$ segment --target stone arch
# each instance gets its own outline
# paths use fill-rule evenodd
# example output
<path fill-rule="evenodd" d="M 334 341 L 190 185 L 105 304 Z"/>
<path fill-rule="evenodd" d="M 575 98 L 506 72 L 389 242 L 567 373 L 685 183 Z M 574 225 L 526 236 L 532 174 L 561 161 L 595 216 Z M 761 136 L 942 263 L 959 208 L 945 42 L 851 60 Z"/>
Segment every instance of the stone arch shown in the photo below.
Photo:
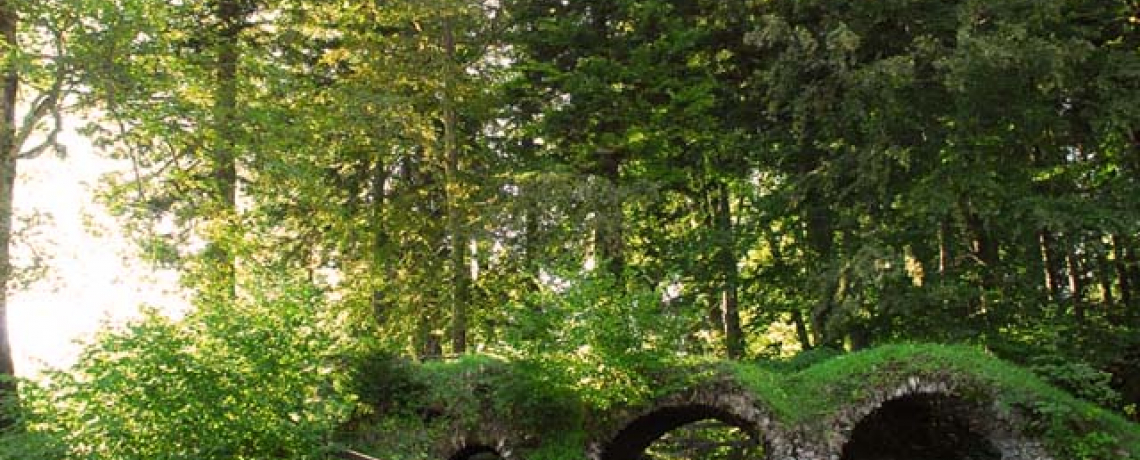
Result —
<path fill-rule="evenodd" d="M 498 450 L 488 446 L 479 444 L 473 444 L 464 446 L 457 450 L 446 459 L 449 460 L 481 460 L 506 459 Z"/>
<path fill-rule="evenodd" d="M 1040 443 L 1020 435 L 1020 418 L 1012 412 L 999 410 L 992 395 L 993 390 L 966 383 L 961 379 L 911 376 L 901 383 L 873 393 L 870 398 L 843 410 L 833 418 L 834 436 L 826 442 L 832 459 L 859 460 L 875 458 L 907 458 L 921 454 L 932 454 L 947 460 L 1050 460 Z"/>
<path fill-rule="evenodd" d="M 589 460 L 635 460 L 654 442 L 666 434 L 688 424 L 705 420 L 715 420 L 740 429 L 757 442 L 767 455 L 771 455 L 772 450 L 787 444 L 781 441 L 773 418 L 747 390 L 714 385 L 709 387 L 691 389 L 660 400 L 632 416 L 623 420 L 617 428 L 598 442 L 590 443 L 588 455 Z"/>
<path fill-rule="evenodd" d="M 520 445 L 519 441 L 522 434 L 497 420 L 480 419 L 475 426 L 470 426 L 463 428 L 456 427 L 453 435 L 439 440 L 433 450 L 435 458 L 450 460 L 522 460 L 514 449 Z"/>

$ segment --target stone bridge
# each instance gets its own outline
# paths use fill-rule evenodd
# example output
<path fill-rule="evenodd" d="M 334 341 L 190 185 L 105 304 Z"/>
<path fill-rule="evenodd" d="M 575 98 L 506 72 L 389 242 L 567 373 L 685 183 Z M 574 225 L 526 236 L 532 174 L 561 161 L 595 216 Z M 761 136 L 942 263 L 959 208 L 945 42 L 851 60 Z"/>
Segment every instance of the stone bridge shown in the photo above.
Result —
<path fill-rule="evenodd" d="M 765 371 L 754 364 L 722 363 L 677 367 L 674 372 L 649 379 L 655 391 L 637 403 L 605 408 L 588 407 L 575 417 L 573 405 L 555 399 L 538 383 L 534 390 L 535 400 L 499 398 L 500 386 L 509 385 L 512 393 L 528 387 L 513 381 L 508 364 L 456 373 L 448 377 L 463 397 L 425 403 L 429 410 L 420 412 L 422 427 L 386 436 L 420 438 L 420 442 L 389 443 L 379 428 L 346 444 L 353 449 L 384 460 L 407 457 L 455 460 L 543 460 L 547 459 L 634 460 L 646 458 L 646 449 L 662 436 L 695 422 L 712 419 L 739 429 L 756 445 L 756 460 L 1017 460 L 1140 459 L 1140 428 L 1043 383 L 1032 374 L 972 349 L 931 345 L 889 346 L 839 357 L 793 372 Z M 509 407 L 511 401 L 521 401 L 526 408 Z M 546 405 L 556 413 L 537 414 Z"/>

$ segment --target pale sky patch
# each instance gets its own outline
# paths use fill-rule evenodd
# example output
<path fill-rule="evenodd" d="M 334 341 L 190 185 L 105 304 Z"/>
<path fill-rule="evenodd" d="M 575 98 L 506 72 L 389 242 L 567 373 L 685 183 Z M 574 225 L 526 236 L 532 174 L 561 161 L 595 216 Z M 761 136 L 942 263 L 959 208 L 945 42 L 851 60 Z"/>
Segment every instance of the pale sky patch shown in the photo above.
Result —
<path fill-rule="evenodd" d="M 177 274 L 170 270 L 158 270 L 139 260 L 134 247 L 123 235 L 114 219 L 96 199 L 94 191 L 101 176 L 109 172 L 127 170 L 130 166 L 129 161 L 109 159 L 95 151 L 90 142 L 69 129 L 60 138 L 68 148 L 68 156 L 61 159 L 49 153 L 39 158 L 20 162 L 14 201 L 17 215 L 28 215 L 36 211 L 50 215 L 51 219 L 40 228 L 37 251 L 48 258 L 49 271 L 46 278 L 25 289 L 16 287 L 9 296 L 9 327 L 17 375 L 31 377 L 47 367 L 66 367 L 74 362 L 81 348 L 77 341 L 89 339 L 102 323 L 117 324 L 138 315 L 139 306 L 146 304 L 177 315 L 187 303 L 178 291 Z M 25 256 L 27 249 L 15 248 Z"/>

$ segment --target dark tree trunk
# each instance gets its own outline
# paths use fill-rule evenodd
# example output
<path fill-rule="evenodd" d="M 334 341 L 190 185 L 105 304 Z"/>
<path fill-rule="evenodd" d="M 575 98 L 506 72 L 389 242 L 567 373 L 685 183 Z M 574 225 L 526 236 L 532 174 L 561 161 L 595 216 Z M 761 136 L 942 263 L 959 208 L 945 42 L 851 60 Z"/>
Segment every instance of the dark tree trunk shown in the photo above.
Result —
<path fill-rule="evenodd" d="M 792 320 L 794 324 L 797 338 L 801 345 L 801 350 L 810 350 L 814 347 L 802 313 L 798 308 L 797 308 L 792 311 Z"/>
<path fill-rule="evenodd" d="M 821 196 L 814 194 L 809 199 L 806 217 L 807 221 L 807 241 L 810 257 L 814 258 L 811 264 L 814 271 L 811 275 L 815 281 L 816 300 L 812 310 L 812 332 L 815 336 L 813 341 L 816 346 L 830 346 L 839 347 L 842 342 L 842 334 L 838 331 L 832 331 L 829 324 L 836 305 L 834 298 L 839 285 L 837 273 L 833 273 L 831 267 L 833 263 L 834 229 L 832 221 L 832 212 Z"/>
<path fill-rule="evenodd" d="M 1039 234 L 1040 255 L 1043 261 L 1045 284 L 1049 300 L 1056 302 L 1062 300 L 1064 296 L 1063 273 L 1063 260 L 1052 232 L 1047 229 L 1042 229 Z"/>
<path fill-rule="evenodd" d="M 1130 310 L 1133 305 L 1134 293 L 1127 263 L 1124 238 L 1120 235 L 1113 235 L 1112 240 L 1115 272 L 1120 292 L 1120 299 L 1125 308 Z"/>
<path fill-rule="evenodd" d="M 620 167 L 621 159 L 617 152 L 602 149 L 598 154 L 599 175 L 605 182 L 605 186 L 611 188 L 612 196 L 604 198 L 597 215 L 597 222 L 594 233 L 594 253 L 598 263 L 605 263 L 610 274 L 618 280 L 623 280 L 625 266 L 624 253 L 624 235 L 623 201 L 618 190 L 620 182 Z"/>
<path fill-rule="evenodd" d="M 838 348 L 842 340 L 842 334 L 830 330 L 829 323 L 835 308 L 835 293 L 838 286 L 838 276 L 831 272 L 833 253 L 834 233 L 830 210 L 825 204 L 812 203 L 807 215 L 807 240 L 811 250 L 809 256 L 815 259 L 811 265 L 816 272 L 812 274 L 815 278 L 817 298 L 811 314 L 812 333 L 814 334 L 814 342 L 816 346 L 832 346 Z"/>
<path fill-rule="evenodd" d="M 8 377 L 14 376 L 14 365 L 10 343 L 8 319 L 8 292 L 7 288 L 12 276 L 12 271 L 10 247 L 13 227 L 14 195 L 19 145 L 15 145 L 16 120 L 15 115 L 19 83 L 19 77 L 14 65 L 3 69 L 3 87 L 0 96 L 0 155 L 4 155 L 0 160 L 0 403 L 10 398 L 15 398 L 16 386 Z M 18 46 L 16 38 L 17 26 L 17 17 L 12 5 L 7 0 L 0 0 L 0 35 L 8 46 Z M 0 413 L 0 428 L 7 428 L 14 420 L 13 414 Z M 4 408 L 11 407 L 5 404 Z"/>

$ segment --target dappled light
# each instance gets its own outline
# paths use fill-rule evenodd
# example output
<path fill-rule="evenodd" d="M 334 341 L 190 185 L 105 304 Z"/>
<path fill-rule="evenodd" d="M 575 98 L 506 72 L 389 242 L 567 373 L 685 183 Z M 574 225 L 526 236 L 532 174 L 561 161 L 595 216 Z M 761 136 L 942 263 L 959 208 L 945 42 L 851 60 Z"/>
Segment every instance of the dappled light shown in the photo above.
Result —
<path fill-rule="evenodd" d="M 747 430 L 713 419 L 708 419 L 684 425 L 668 432 L 654 442 L 646 449 L 644 458 L 656 460 L 760 460 L 765 458 L 762 446 L 754 436 L 749 435 Z"/>

